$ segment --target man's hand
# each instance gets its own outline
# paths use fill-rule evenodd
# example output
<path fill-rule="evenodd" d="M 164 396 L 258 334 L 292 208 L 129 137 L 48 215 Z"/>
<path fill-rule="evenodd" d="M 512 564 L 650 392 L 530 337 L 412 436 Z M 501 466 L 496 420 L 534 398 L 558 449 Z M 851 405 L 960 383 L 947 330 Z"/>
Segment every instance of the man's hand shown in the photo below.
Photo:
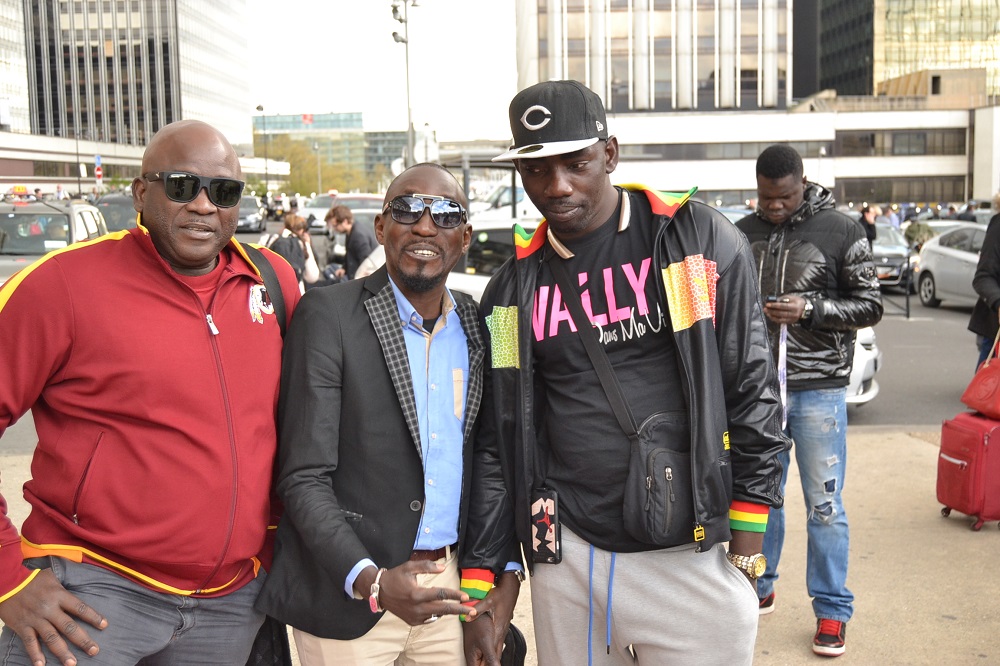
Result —
<path fill-rule="evenodd" d="M 778 324 L 792 324 L 798 322 L 802 317 L 805 307 L 805 299 L 798 295 L 794 294 L 785 294 L 777 298 L 776 302 L 766 302 L 764 306 L 764 313 L 770 320 Z"/>
<path fill-rule="evenodd" d="M 0 604 L 0 619 L 20 637 L 32 662 L 40 666 L 44 666 L 46 659 L 42 649 L 43 644 L 65 666 L 75 666 L 77 662 L 64 639 L 68 639 L 73 644 L 92 657 L 99 653 L 98 646 L 74 618 L 78 618 L 101 630 L 107 627 L 107 620 L 64 588 L 49 568 L 40 571 L 32 581 L 19 592 Z"/>
<path fill-rule="evenodd" d="M 500 576 L 496 586 L 474 607 L 479 613 L 474 617 L 470 616 L 463 626 L 464 640 L 466 659 L 469 666 L 499 666 L 503 645 L 519 593 L 520 581 L 514 573 L 508 572 Z"/>
<path fill-rule="evenodd" d="M 457 589 L 422 587 L 417 581 L 417 574 L 436 574 L 444 571 L 444 565 L 429 561 L 408 561 L 383 573 L 380 579 L 379 605 L 385 610 L 391 612 L 411 626 L 432 622 L 445 615 L 457 615 L 469 613 L 469 608 L 460 603 L 470 599 L 467 594 Z M 368 567 L 359 574 L 355 582 L 355 590 L 367 599 L 376 571 L 373 567 Z"/>

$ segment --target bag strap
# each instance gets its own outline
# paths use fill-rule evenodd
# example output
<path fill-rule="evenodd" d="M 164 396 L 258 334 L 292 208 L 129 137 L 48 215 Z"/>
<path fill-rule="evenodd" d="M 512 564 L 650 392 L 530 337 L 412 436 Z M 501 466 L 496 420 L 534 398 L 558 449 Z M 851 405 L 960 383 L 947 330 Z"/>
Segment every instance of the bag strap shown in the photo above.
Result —
<path fill-rule="evenodd" d="M 284 337 L 286 329 L 286 312 L 283 294 L 279 280 L 270 262 L 260 250 L 245 243 L 242 247 L 258 269 L 262 278 L 270 300 L 272 304 L 282 337 Z"/>
<path fill-rule="evenodd" d="M 598 341 L 593 330 L 593 326 L 584 311 L 579 293 L 572 285 L 570 276 L 565 266 L 564 261 L 553 253 L 549 262 L 561 291 L 563 300 L 568 307 L 586 351 L 597 373 L 599 380 L 622 430 L 631 439 L 636 440 L 638 436 L 634 418 L 626 400 L 620 384 L 603 347 Z"/>
<path fill-rule="evenodd" d="M 987 367 L 992 360 L 1000 355 L 1000 350 L 998 350 L 998 345 L 1000 345 L 1000 331 L 999 329 L 992 346 L 990 354 L 987 357 L 983 362 L 981 367 Z"/>

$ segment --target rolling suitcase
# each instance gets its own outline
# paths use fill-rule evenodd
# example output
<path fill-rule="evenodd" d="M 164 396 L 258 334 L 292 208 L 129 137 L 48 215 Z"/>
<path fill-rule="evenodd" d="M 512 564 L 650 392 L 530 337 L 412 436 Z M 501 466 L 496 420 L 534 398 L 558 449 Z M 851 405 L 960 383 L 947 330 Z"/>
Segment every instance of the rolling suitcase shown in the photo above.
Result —
<path fill-rule="evenodd" d="M 974 518 L 972 529 L 978 531 L 986 520 L 1000 520 L 1000 421 L 994 420 L 977 413 L 965 412 L 943 422 L 937 473 L 937 499 L 945 507 L 940 511 L 946 518 L 953 509 Z"/>

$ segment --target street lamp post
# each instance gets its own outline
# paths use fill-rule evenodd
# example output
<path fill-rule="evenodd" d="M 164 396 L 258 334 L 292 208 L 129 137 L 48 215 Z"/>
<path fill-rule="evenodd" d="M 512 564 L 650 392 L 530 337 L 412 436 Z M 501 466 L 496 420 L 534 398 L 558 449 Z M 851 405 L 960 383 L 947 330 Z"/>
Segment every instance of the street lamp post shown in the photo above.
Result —
<path fill-rule="evenodd" d="M 316 153 L 317 179 L 317 188 L 316 192 L 317 196 L 322 193 L 321 178 L 320 149 L 319 143 L 314 141 L 313 148 Z"/>
<path fill-rule="evenodd" d="M 818 151 L 817 162 L 817 167 L 816 182 L 823 184 L 824 182 L 822 179 L 822 162 L 823 158 L 827 153 L 826 146 L 820 146 Z"/>
<path fill-rule="evenodd" d="M 407 147 L 404 162 L 405 167 L 413 166 L 414 162 L 415 138 L 412 117 L 412 111 L 410 91 L 410 79 L 408 37 L 408 5 L 418 6 L 415 0 L 394 0 L 391 6 L 393 18 L 403 25 L 404 33 L 401 37 L 398 32 L 391 33 L 395 42 L 404 44 L 405 54 L 406 95 L 407 99 Z M 404 7 L 402 14 L 398 13 L 400 4 Z"/>
<path fill-rule="evenodd" d="M 256 110 L 262 114 L 262 132 L 264 136 L 265 178 L 264 184 L 265 198 L 269 199 L 269 184 L 268 161 L 268 136 L 266 130 L 266 115 L 263 114 L 264 108 L 262 105 L 257 105 Z"/>

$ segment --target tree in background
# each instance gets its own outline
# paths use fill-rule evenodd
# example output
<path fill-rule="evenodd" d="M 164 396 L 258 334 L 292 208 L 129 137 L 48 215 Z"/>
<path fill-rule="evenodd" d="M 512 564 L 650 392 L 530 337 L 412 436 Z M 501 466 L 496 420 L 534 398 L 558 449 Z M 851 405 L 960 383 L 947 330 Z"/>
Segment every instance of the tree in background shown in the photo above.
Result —
<path fill-rule="evenodd" d="M 281 134 L 273 134 L 266 150 L 271 160 L 286 161 L 290 166 L 289 180 L 277 189 L 290 193 L 298 193 L 305 195 L 315 191 L 317 184 L 317 159 L 310 140 L 297 140 Z M 384 191 L 388 174 L 388 170 L 383 167 L 368 175 L 362 170 L 338 163 L 330 163 L 321 161 L 319 165 L 321 178 L 319 180 L 324 191 L 335 190 L 346 192 L 357 191 L 368 191 L 377 192 Z M 256 155 L 264 155 L 264 136 L 254 133 L 254 150 Z"/>

